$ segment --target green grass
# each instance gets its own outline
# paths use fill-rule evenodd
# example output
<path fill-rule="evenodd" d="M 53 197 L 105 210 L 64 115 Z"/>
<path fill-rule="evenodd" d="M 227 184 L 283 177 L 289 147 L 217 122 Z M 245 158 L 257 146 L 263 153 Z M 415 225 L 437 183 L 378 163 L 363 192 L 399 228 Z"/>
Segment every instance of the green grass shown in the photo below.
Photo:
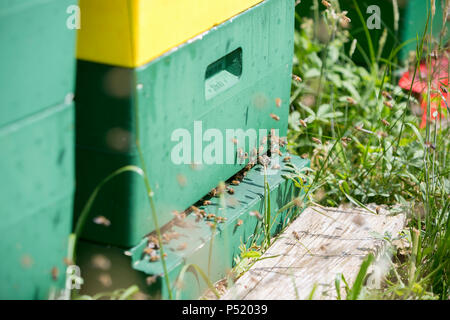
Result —
<path fill-rule="evenodd" d="M 343 29 L 330 11 L 320 7 L 321 15 L 311 13 L 315 20 L 297 17 L 301 29 L 296 31 L 295 42 L 294 72 L 303 79 L 303 83 L 293 83 L 289 121 L 288 150 L 296 155 L 308 154 L 312 162 L 314 176 L 305 196 L 310 203 L 332 206 L 337 206 L 345 202 L 351 202 L 357 206 L 364 207 L 369 203 L 400 205 L 408 214 L 408 225 L 401 240 L 409 243 L 409 248 L 397 248 L 395 239 L 386 239 L 394 253 L 393 262 L 381 288 L 373 289 L 363 285 L 367 274 L 366 264 L 362 265 L 361 281 L 354 285 L 358 289 L 349 289 L 347 298 L 386 299 L 448 299 L 450 294 L 449 284 L 450 268 L 450 200 L 449 195 L 450 185 L 449 128 L 443 125 L 442 119 L 438 126 L 429 122 L 424 130 L 419 128 L 420 119 L 412 113 L 412 106 L 417 102 L 411 93 L 398 87 L 398 72 L 403 68 L 394 56 L 406 43 L 391 49 L 390 59 L 381 59 L 379 53 L 383 50 L 384 40 L 381 36 L 377 44 L 370 39 L 369 30 L 365 29 L 370 52 L 361 52 L 367 57 L 365 66 L 356 65 L 351 59 L 352 52 L 345 52 L 344 43 L 353 40 L 348 30 Z M 429 12 L 427 28 L 417 38 L 417 51 L 409 66 L 413 71 L 424 58 L 428 66 L 432 65 L 430 52 L 436 50 L 441 54 L 448 54 L 440 39 L 431 39 L 432 16 Z M 328 40 L 324 43 L 317 39 L 313 26 L 318 24 L 319 18 L 328 26 Z M 384 105 L 383 91 L 388 91 L 393 98 L 392 109 Z M 428 96 L 429 98 L 432 78 L 428 76 Z M 337 1 L 330 1 L 339 16 Z M 430 116 L 430 100 L 428 97 L 428 118 Z M 302 126 L 300 119 L 306 122 L 306 127 Z M 355 50 L 362 50 L 358 44 Z M 335 284 L 341 283 L 341 277 Z"/>

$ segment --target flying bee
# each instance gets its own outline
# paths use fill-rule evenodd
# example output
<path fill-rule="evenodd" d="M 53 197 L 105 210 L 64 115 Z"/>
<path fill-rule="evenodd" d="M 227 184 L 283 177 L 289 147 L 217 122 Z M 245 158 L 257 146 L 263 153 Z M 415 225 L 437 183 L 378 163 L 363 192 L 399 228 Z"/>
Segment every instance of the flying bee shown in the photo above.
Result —
<path fill-rule="evenodd" d="M 177 251 L 181 251 L 186 249 L 188 245 L 186 244 L 188 243 L 181 243 L 176 249 Z"/>
<path fill-rule="evenodd" d="M 156 283 L 156 282 L 158 278 L 158 276 L 156 275 L 152 276 L 150 276 L 146 278 L 146 282 L 148 286 L 150 286 L 155 283 Z"/>
<path fill-rule="evenodd" d="M 185 187 L 187 183 L 187 179 L 184 175 L 180 174 L 177 175 L 177 180 L 178 184 L 182 187 Z"/>
<path fill-rule="evenodd" d="M 279 121 L 280 119 L 281 118 L 277 115 L 272 113 L 270 113 L 270 117 L 276 121 Z"/>
<path fill-rule="evenodd" d="M 391 95 L 391 94 L 386 91 L 382 91 L 382 96 L 386 98 L 387 100 L 391 100 L 393 99 Z"/>
<path fill-rule="evenodd" d="M 351 97 L 347 97 L 346 99 L 348 103 L 352 105 L 356 105 L 356 101 Z"/>
<path fill-rule="evenodd" d="M 109 221 L 106 217 L 102 216 L 98 216 L 93 219 L 93 222 L 99 225 L 102 225 L 106 227 L 109 227 L 111 224 L 110 219 Z"/>
<path fill-rule="evenodd" d="M 236 138 L 232 138 L 231 140 L 233 144 L 237 145 L 238 144 L 238 140 Z"/>
<path fill-rule="evenodd" d="M 59 275 L 59 269 L 57 267 L 53 267 L 51 270 L 52 279 L 56 281 L 58 279 Z"/>
<path fill-rule="evenodd" d="M 343 13 L 341 17 L 342 20 L 345 24 L 349 24 L 351 21 L 351 19 L 344 14 Z"/>
<path fill-rule="evenodd" d="M 301 119 L 299 121 L 302 126 L 306 128 L 307 126 L 307 124 L 305 120 Z"/>
<path fill-rule="evenodd" d="M 283 161 L 286 162 L 290 162 L 292 158 L 291 156 L 287 156 L 285 157 L 284 157 Z"/>
<path fill-rule="evenodd" d="M 257 211 L 252 211 L 249 213 L 251 217 L 252 216 L 253 216 L 260 220 L 262 220 L 262 215 Z"/>
<path fill-rule="evenodd" d="M 303 80 L 297 75 L 293 74 L 292 77 L 293 80 L 297 82 L 302 82 Z"/>
<path fill-rule="evenodd" d="M 390 101 L 386 101 L 386 99 L 383 103 L 385 106 L 391 109 L 393 108 L 393 106 L 391 102 Z"/>
<path fill-rule="evenodd" d="M 342 136 L 341 141 L 346 142 L 350 142 L 353 140 L 349 137 L 343 137 Z"/>
<path fill-rule="evenodd" d="M 280 108 L 282 105 L 282 99 L 280 98 L 276 98 L 275 101 L 277 107 Z"/>
<path fill-rule="evenodd" d="M 311 140 L 317 144 L 321 145 L 322 143 L 320 139 L 314 137 L 310 138 L 313 139 Z"/>
<path fill-rule="evenodd" d="M 424 145 L 428 148 L 432 148 L 430 149 L 434 150 L 436 149 L 436 146 L 432 143 L 428 141 L 424 143 L 426 144 Z"/>
<path fill-rule="evenodd" d="M 324 0 L 321 1 L 322 5 L 324 5 L 327 9 L 331 7 L 331 5 L 328 1 Z"/>
<path fill-rule="evenodd" d="M 243 224 L 243 220 L 239 219 L 236 224 L 236 226 L 241 226 Z"/>
<path fill-rule="evenodd" d="M 387 127 L 391 126 L 390 125 L 390 124 L 387 120 L 383 119 L 381 119 L 381 122 Z"/>
<path fill-rule="evenodd" d="M 276 170 L 280 169 L 280 165 L 278 164 L 274 164 L 272 167 L 272 169 Z"/>

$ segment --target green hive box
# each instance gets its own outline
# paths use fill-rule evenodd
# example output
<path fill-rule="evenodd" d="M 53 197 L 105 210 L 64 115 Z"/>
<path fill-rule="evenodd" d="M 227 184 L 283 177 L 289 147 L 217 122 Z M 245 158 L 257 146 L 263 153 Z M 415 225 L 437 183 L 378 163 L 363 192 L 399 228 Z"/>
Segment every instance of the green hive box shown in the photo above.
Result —
<path fill-rule="evenodd" d="M 171 151 L 179 142 L 171 140 L 172 133 L 179 128 L 187 129 L 194 138 L 194 121 L 202 121 L 203 132 L 210 128 L 218 129 L 225 138 L 225 129 L 279 129 L 279 136 L 286 136 L 292 65 L 294 19 L 294 1 L 268 0 L 233 18 L 146 65 L 135 69 L 122 68 L 78 60 L 76 93 L 77 163 L 77 189 L 75 215 L 79 214 L 91 193 L 104 178 L 122 166 L 132 164 L 140 166 L 135 140 L 138 133 L 155 201 L 160 226 L 173 219 L 172 210 L 182 211 L 200 199 L 222 180 L 226 180 L 245 166 L 246 160 L 242 164 L 236 155 L 233 164 L 176 165 L 171 161 Z M 107 183 L 100 192 L 93 206 L 82 237 L 89 240 L 126 247 L 138 244 L 143 236 L 154 230 L 148 198 L 142 178 L 134 173 L 124 173 Z M 261 135 L 251 141 L 239 141 L 240 146 L 248 152 L 263 139 Z M 112 222 L 109 227 L 94 224 L 92 220 L 95 216 L 104 216 Z M 280 121 L 271 119 L 270 112 L 280 116 Z M 135 117 L 139 118 L 139 128 L 136 124 Z M 203 142 L 204 147 L 212 142 Z"/>
<path fill-rule="evenodd" d="M 67 239 L 71 230 L 74 184 L 74 106 L 72 101 L 74 82 L 75 60 L 75 30 L 68 30 L 66 23 L 68 17 L 67 8 L 77 0 L 2 0 L 0 7 L 0 154 L 0 201 L 1 205 L 0 218 L 0 252 L 2 259 L 0 266 L 0 299 L 47 299 L 52 289 L 64 288 L 65 268 L 63 260 L 67 253 Z"/>
<path fill-rule="evenodd" d="M 66 28 L 66 21 L 70 16 L 66 11 L 69 6 L 77 3 L 77 0 L 1 0 L 0 5 L 0 88 L 1 95 L 0 120 L 0 127 L 7 124 L 62 102 L 65 95 L 73 91 L 74 69 L 75 31 Z"/>
<path fill-rule="evenodd" d="M 0 159 L 0 174 L 2 181 L 0 188 L 1 217 L 0 230 L 1 237 L 0 252 L 2 259 L 0 266 L 0 299 L 47 299 L 51 287 L 59 288 L 63 287 L 65 271 L 63 260 L 67 253 L 67 239 L 71 229 L 74 170 L 74 111 L 73 104 L 63 104 L 48 109 L 35 115 L 0 128 L 0 148 L 2 152 Z M 52 276 L 52 270 L 55 266 L 60 274 L 55 281 Z"/>

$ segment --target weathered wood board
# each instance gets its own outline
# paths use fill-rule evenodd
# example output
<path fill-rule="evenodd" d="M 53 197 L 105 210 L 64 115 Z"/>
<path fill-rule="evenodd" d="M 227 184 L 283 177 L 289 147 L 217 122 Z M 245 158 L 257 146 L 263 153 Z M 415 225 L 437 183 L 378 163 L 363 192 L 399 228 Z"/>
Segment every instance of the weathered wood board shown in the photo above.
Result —
<path fill-rule="evenodd" d="M 307 299 L 315 285 L 316 289 L 312 299 L 335 299 L 337 295 L 334 283 L 337 274 L 342 273 L 351 286 L 357 275 L 362 262 L 369 252 L 378 253 L 385 242 L 374 235 L 388 232 L 394 237 L 403 229 L 406 219 L 404 214 L 400 213 L 395 215 L 381 208 L 378 215 L 362 209 L 354 209 L 315 207 L 305 210 L 297 220 L 293 222 L 265 253 L 263 257 L 279 256 L 258 261 L 223 295 L 221 299 L 249 299 L 264 300 Z M 342 296 L 345 291 L 341 289 Z M 298 234 L 298 240 L 294 234 Z"/>

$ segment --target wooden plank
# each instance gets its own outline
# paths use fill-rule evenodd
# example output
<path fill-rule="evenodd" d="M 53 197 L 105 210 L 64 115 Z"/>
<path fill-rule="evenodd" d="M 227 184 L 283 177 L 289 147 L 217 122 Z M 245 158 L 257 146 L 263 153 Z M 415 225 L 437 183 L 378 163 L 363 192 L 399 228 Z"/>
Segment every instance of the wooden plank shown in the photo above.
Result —
<path fill-rule="evenodd" d="M 262 257 L 280 256 L 256 262 L 235 284 L 230 290 L 221 297 L 225 300 L 232 299 L 254 299 L 258 300 L 295 299 L 307 299 L 315 285 L 317 287 L 313 299 L 335 299 L 337 295 L 334 283 L 335 278 L 338 273 L 342 273 L 350 284 L 354 281 L 359 270 L 361 263 L 369 252 L 379 253 L 383 247 L 384 241 L 376 237 L 374 233 L 381 234 L 388 232 L 394 237 L 403 229 L 405 222 L 405 214 L 400 213 L 394 215 L 381 207 L 378 215 L 362 209 L 356 209 L 313 207 L 305 210 L 297 220 L 293 222 L 265 253 Z M 294 231 L 298 236 L 297 240 Z"/>

